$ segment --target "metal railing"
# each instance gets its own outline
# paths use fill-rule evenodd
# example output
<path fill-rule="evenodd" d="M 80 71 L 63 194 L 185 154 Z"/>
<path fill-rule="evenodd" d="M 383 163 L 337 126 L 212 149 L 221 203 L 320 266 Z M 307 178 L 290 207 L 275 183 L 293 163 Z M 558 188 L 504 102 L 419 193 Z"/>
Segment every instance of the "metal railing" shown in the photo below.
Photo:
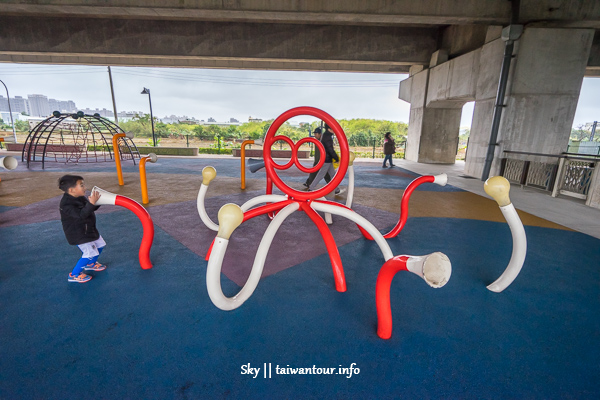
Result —
<path fill-rule="evenodd" d="M 511 182 L 526 186 L 538 188 L 551 192 L 554 198 L 560 194 L 586 200 L 589 193 L 594 173 L 600 161 L 600 156 L 588 155 L 573 153 L 563 153 L 559 155 L 514 151 L 504 151 L 506 157 L 501 159 L 501 175 Z M 531 161 L 527 158 L 544 157 L 556 160 L 552 162 Z"/>

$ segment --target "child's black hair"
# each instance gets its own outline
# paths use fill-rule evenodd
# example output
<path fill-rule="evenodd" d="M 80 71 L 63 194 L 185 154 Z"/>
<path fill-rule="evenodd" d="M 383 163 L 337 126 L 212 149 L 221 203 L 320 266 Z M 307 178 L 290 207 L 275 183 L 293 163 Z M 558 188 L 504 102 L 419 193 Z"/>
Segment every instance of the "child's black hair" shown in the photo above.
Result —
<path fill-rule="evenodd" d="M 72 188 L 76 186 L 78 181 L 83 179 L 83 177 L 74 175 L 65 175 L 58 179 L 58 185 L 59 189 L 67 193 L 69 189 Z"/>

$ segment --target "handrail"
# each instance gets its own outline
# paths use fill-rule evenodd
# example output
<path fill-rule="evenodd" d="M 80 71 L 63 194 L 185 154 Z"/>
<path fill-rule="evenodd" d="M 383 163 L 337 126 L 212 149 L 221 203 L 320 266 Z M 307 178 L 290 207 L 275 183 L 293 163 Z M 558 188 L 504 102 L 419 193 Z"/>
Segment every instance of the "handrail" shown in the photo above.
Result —
<path fill-rule="evenodd" d="M 559 155 L 540 153 L 527 152 L 517 151 L 504 150 L 503 153 L 517 154 L 537 156 L 552 157 L 560 159 L 562 158 L 566 158 L 574 160 L 581 160 L 585 161 L 596 160 L 600 160 L 600 156 L 593 155 L 589 155 L 577 153 L 568 153 L 564 152 Z M 570 156 L 572 155 L 576 155 L 578 157 Z"/>
<path fill-rule="evenodd" d="M 566 158 L 566 156 L 560 155 L 547 154 L 543 153 L 537 153 L 529 152 L 517 151 L 505 150 L 502 152 L 506 153 L 519 154 L 527 155 L 540 156 L 550 157 L 561 158 Z"/>

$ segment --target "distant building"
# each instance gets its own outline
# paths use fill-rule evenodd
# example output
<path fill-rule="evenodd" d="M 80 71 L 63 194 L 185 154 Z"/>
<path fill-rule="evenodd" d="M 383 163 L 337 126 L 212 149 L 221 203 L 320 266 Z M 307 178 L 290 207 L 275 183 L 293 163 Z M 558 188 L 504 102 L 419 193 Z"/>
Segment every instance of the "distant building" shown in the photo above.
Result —
<path fill-rule="evenodd" d="M 0 117 L 4 122 L 4 124 L 10 125 L 11 123 L 11 113 L 7 111 L 0 111 Z M 21 120 L 27 120 L 25 119 L 28 118 L 20 113 L 12 111 L 12 120 L 15 122 Z M 11 105 L 12 107 L 12 103 L 11 101 Z"/>
<path fill-rule="evenodd" d="M 209 117 L 207 121 L 209 123 L 214 122 L 218 122 L 214 119 L 215 118 Z"/>
<path fill-rule="evenodd" d="M 101 109 L 95 108 L 97 109 L 84 108 L 86 109 L 83 109 L 79 110 L 85 113 L 83 114 L 91 115 L 98 114 L 102 117 L 107 118 L 114 118 L 114 112 L 105 108 Z M 72 111 L 67 111 L 70 112 Z"/>
<path fill-rule="evenodd" d="M 138 117 L 145 115 L 145 113 L 138 111 L 129 111 L 127 112 L 119 112 L 118 115 L 119 122 L 126 122 Z"/>
<path fill-rule="evenodd" d="M 166 124 L 170 124 L 177 123 L 180 119 L 181 118 L 175 115 L 169 115 L 171 116 L 166 116 L 162 118 L 160 118 L 160 121 Z"/>
<path fill-rule="evenodd" d="M 70 100 L 63 101 L 59 100 L 57 101 L 58 105 L 58 106 L 57 110 L 64 113 L 73 113 L 78 111 L 74 101 Z"/>
<path fill-rule="evenodd" d="M 26 112 L 24 113 L 29 114 L 29 105 L 28 100 L 20 96 L 15 96 L 14 98 L 10 98 L 10 111 L 18 113 Z M 9 112 L 9 107 L 8 99 L 0 95 L 0 112 Z"/>
<path fill-rule="evenodd" d="M 30 107 L 30 116 L 46 117 L 50 115 L 53 110 L 50 110 L 49 100 L 46 96 L 39 94 L 32 94 L 28 96 L 28 100 Z"/>
<path fill-rule="evenodd" d="M 264 120 L 257 118 L 253 118 L 250 116 L 249 115 L 248 122 L 261 122 Z"/>
<path fill-rule="evenodd" d="M 233 123 L 239 123 L 239 122 L 238 120 L 234 118 L 230 118 L 230 121 L 228 122 Z"/>
<path fill-rule="evenodd" d="M 196 124 L 200 125 L 207 126 L 213 125 L 221 127 L 235 126 L 239 126 L 241 124 L 238 122 L 218 122 L 213 119 L 213 122 L 196 121 Z"/>
<path fill-rule="evenodd" d="M 29 115 L 30 115 L 30 108 L 28 100 L 24 98 L 21 96 L 15 96 L 15 97 L 11 99 L 11 107 L 13 112 L 23 113 L 23 112 Z"/>

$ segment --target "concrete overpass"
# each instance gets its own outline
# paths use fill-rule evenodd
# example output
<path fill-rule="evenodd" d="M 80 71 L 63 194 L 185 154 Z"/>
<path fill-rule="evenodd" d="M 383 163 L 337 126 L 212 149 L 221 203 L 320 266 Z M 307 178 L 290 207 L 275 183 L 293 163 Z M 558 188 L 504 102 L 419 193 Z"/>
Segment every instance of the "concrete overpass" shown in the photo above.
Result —
<path fill-rule="evenodd" d="M 276 2 L 264 0 L 229 1 L 199 0 L 130 1 L 124 0 L 55 0 L 22 2 L 9 0 L 0 3 L 0 62 L 65 63 L 79 64 L 224 68 L 385 72 L 408 72 L 412 65 L 429 65 L 431 54 L 443 46 L 452 58 L 480 47 L 485 43 L 487 27 L 491 25 L 505 26 L 510 22 L 512 10 L 511 2 L 506 0 L 408 0 L 288 1 Z M 518 7 L 519 23 L 558 28 L 585 28 L 600 29 L 600 5 L 595 1 L 522 0 Z M 588 75 L 600 73 L 600 51 L 594 51 L 589 61 Z M 594 39 L 594 49 L 600 50 L 600 38 Z"/>
<path fill-rule="evenodd" d="M 145 66 L 410 73 L 410 77 L 400 84 L 400 98 L 411 103 L 407 158 L 414 161 L 432 163 L 454 163 L 461 109 L 466 101 L 476 101 L 465 172 L 476 177 L 499 173 L 499 157 L 505 150 L 556 154 L 566 149 L 583 77 L 600 75 L 600 2 L 593 0 L 396 0 L 300 1 L 236 0 L 171 0 L 151 1 L 129 0 L 53 0 L 21 2 L 8 0 L 0 3 L 0 62 Z M 600 174 L 597 174 L 598 202 L 600 208 Z M 534 162 L 547 161 L 542 156 Z"/>

